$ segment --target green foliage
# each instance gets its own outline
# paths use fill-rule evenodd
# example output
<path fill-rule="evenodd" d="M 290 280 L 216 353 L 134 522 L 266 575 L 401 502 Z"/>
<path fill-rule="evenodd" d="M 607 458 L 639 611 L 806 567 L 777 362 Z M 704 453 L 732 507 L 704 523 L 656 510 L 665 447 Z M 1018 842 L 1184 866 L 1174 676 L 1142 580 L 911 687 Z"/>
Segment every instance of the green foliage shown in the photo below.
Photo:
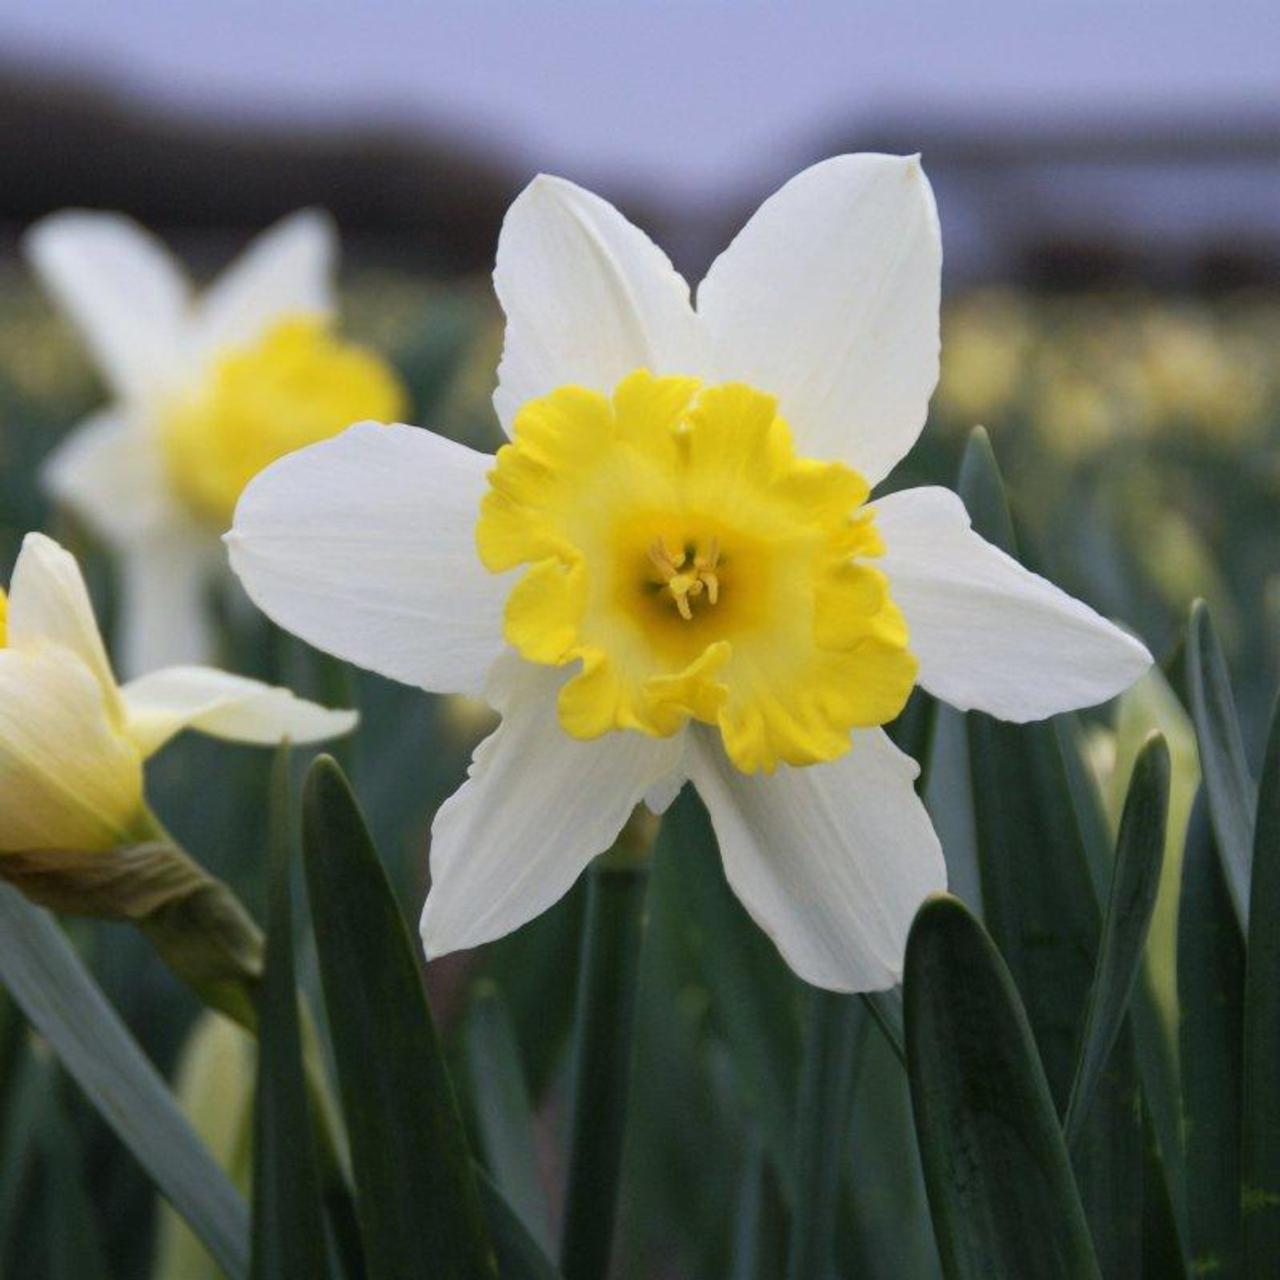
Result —
<path fill-rule="evenodd" d="M 1041 1277 L 1086 1278 L 1099 1273 L 1048 1083 L 1012 976 L 986 932 L 956 898 L 939 897 L 922 906 L 908 940 L 904 982 L 908 1067 L 917 1132 L 943 1267 L 949 1280 L 1037 1280 Z"/>
<path fill-rule="evenodd" d="M 278 753 L 273 782 L 273 836 L 270 871 L 268 929 L 259 1008 L 259 1050 L 255 1108 L 252 1251 L 252 1280 L 318 1280 L 326 1274 L 322 1201 L 316 1151 L 308 1113 L 297 993 L 294 980 L 291 881 L 293 834 L 291 820 L 287 746 Z"/>
<path fill-rule="evenodd" d="M 308 775 L 303 804 L 304 862 L 344 1114 L 348 1129 L 364 1253 L 370 1280 L 477 1280 L 497 1274 L 460 1116 L 423 989 L 412 942 L 352 794 L 336 763 L 321 757 Z"/>

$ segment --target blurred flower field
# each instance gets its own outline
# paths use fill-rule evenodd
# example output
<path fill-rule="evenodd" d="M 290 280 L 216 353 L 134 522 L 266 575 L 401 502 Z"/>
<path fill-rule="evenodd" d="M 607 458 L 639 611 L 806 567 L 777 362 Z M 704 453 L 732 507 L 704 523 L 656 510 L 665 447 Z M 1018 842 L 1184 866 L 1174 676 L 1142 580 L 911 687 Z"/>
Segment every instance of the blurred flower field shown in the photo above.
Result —
<path fill-rule="evenodd" d="M 1024 562 L 1145 638 L 1174 691 L 1181 691 L 1186 621 L 1193 600 L 1206 599 L 1228 658 L 1248 748 L 1258 756 L 1280 662 L 1280 299 L 1256 294 L 1190 299 L 1141 294 L 1044 296 L 1004 286 L 962 293 L 944 308 L 942 377 L 925 434 L 887 486 L 953 484 L 972 426 L 985 425 L 1006 478 Z M 765 1157 L 799 1069 L 801 986 L 730 895 L 704 841 L 678 881 L 658 870 L 639 989 L 632 1115 L 623 1176 L 616 1275 L 634 1280 L 690 1275 L 745 1276 L 735 1265 L 758 1247 L 734 1234 L 740 1195 L 759 1198 L 750 1220 L 767 1239 L 783 1194 Z M 0 1003 L 0 1274 L 97 1277 L 92 1259 L 113 1258 L 112 1275 L 195 1280 L 218 1273 L 171 1213 L 159 1211 L 151 1184 L 34 1038 L 6 996 Z M 584 899 L 584 885 L 511 937 L 431 965 L 428 986 L 469 1125 L 491 1164 L 505 1161 L 521 1214 L 548 1241 L 568 1119 L 567 1059 Z M 425 892 L 427 835 L 434 812 L 462 778 L 471 750 L 494 722 L 483 703 L 426 695 L 324 657 L 275 627 L 229 586 L 217 600 L 219 666 L 362 712 L 361 733 L 333 748 L 353 782 L 408 919 L 416 918 Z M 27 530 L 47 529 L 80 558 L 104 625 L 114 609 L 109 561 L 87 531 L 50 506 L 32 478 L 64 433 L 104 398 L 81 346 L 16 265 L 0 270 L 0 574 L 5 582 Z M 502 441 L 490 400 L 503 331 L 488 279 L 443 283 L 355 269 L 343 283 L 344 332 L 388 357 L 411 395 L 410 420 L 487 451 Z M 216 1026 L 127 926 L 72 920 L 71 932 L 109 996 L 245 1190 L 253 1048 L 243 1036 Z M 891 1051 L 867 1021 L 857 1040 L 848 1185 L 859 1188 L 837 1230 L 848 1275 L 938 1276 L 905 1079 Z M 230 884 L 260 920 L 266 911 L 267 777 L 260 752 L 186 735 L 154 763 L 149 786 L 154 809 L 193 855 Z M 1198 772 L 1187 717 L 1157 675 L 1109 708 L 1082 715 L 1080 739 L 1117 822 L 1125 778 L 1147 729 L 1160 725 L 1175 756 L 1174 828 L 1179 846 Z M 945 778 L 946 743 L 936 743 L 927 802 L 947 852 L 967 820 Z M 533 1098 L 537 1119 L 529 1149 L 499 1151 L 504 1105 Z M 1165 900 L 1152 933 L 1170 968 L 1151 972 L 1158 1005 L 1173 1013 L 1170 916 L 1178 904 Z M 299 982 L 315 995 L 320 975 L 309 933 L 300 930 Z M 768 1029 L 755 1025 L 762 997 L 777 1016 Z M 81 1168 L 94 1200 L 73 1194 Z M 39 1254 L 49 1270 L 25 1270 L 22 1260 Z"/>

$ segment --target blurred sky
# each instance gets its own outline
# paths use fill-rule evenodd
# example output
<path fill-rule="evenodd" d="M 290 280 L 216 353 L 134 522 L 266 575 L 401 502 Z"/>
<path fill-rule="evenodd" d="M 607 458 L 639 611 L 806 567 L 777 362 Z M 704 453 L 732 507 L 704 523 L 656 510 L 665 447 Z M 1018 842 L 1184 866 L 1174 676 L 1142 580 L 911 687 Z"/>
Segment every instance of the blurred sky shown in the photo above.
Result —
<path fill-rule="evenodd" d="M 640 3 L 620 0 L 381 0 L 168 0 L 112 4 L 96 0 L 0 0 L 0 54 L 23 63 L 78 68 L 154 100 L 220 116 L 338 122 L 423 121 L 499 144 L 512 158 L 584 179 L 626 176 L 684 200 L 708 197 L 787 163 L 838 122 L 931 115 L 1061 121 L 1193 113 L 1203 118 L 1244 109 L 1280 109 L 1280 0 L 1108 0 L 992 0 L 978 4 L 821 0 L 790 4 L 721 0 Z"/>

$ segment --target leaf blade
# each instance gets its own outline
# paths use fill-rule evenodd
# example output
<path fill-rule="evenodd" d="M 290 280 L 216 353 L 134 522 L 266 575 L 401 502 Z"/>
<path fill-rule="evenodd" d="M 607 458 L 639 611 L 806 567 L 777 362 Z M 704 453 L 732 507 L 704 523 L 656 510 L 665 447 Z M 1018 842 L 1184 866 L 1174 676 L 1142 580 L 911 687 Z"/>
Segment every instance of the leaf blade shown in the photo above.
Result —
<path fill-rule="evenodd" d="M 1280 1061 L 1280 933 L 1276 923 L 1280 918 L 1280 701 L 1272 717 L 1259 796 L 1251 879 L 1250 912 L 1244 1000 L 1244 1067 L 1242 1097 L 1241 1193 L 1246 1277 L 1259 1280 L 1271 1273 L 1280 1254 L 1280 1098 L 1275 1087 L 1276 1062 Z"/>
<path fill-rule="evenodd" d="M 1111 893 L 1082 1036 L 1082 1043 L 1063 1129 L 1069 1147 L 1074 1145 L 1086 1120 L 1101 1073 L 1121 1031 L 1129 1001 L 1139 977 L 1147 933 L 1158 890 L 1162 865 L 1170 779 L 1169 753 L 1162 738 L 1156 737 L 1149 741 L 1136 762 L 1118 838 Z"/>
<path fill-rule="evenodd" d="M 1219 854 L 1223 862 L 1228 893 L 1242 932 L 1248 928 L 1249 883 L 1255 820 L 1255 789 L 1249 770 L 1227 667 L 1207 606 L 1199 600 L 1192 607 L 1187 646 L 1187 685 L 1199 749 L 1207 805 Z"/>
<path fill-rule="evenodd" d="M 318 1280 L 326 1275 L 322 1194 L 304 1074 L 298 1000 L 294 973 L 291 889 L 291 816 L 288 745 L 277 753 L 272 784 L 272 826 L 265 961 L 258 999 L 258 1070 L 255 1095 L 252 1248 L 253 1280 Z"/>
<path fill-rule="evenodd" d="M 909 1081 L 926 1184 L 944 1271 L 950 1280 L 981 1280 L 1097 1277 L 1099 1273 L 1083 1209 L 1031 1029 L 1010 974 L 989 936 L 957 899 L 937 895 L 922 906 L 909 935 L 905 965 L 904 1002 Z"/>
<path fill-rule="evenodd" d="M 232 1280 L 246 1280 L 249 1270 L 249 1217 L 244 1201 L 195 1135 L 160 1076 L 151 1065 L 51 917 L 8 885 L 0 885 L 0 930 L 6 941 L 0 949 L 0 977 L 29 1019 L 55 1050 L 68 1073 L 141 1163 L 156 1184 Z"/>
<path fill-rule="evenodd" d="M 477 1280 L 496 1276 L 496 1266 L 460 1116 L 426 1000 L 409 935 L 391 887 L 345 777 L 332 759 L 320 756 L 306 777 L 303 806 L 304 868 L 357 1191 L 357 1204 L 370 1280 Z"/>

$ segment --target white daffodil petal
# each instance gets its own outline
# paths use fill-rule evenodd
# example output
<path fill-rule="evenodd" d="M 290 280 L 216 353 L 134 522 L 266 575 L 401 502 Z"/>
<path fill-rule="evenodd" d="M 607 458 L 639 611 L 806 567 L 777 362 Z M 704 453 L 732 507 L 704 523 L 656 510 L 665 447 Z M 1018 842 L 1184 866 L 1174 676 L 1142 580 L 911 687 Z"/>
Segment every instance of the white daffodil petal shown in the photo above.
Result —
<path fill-rule="evenodd" d="M 109 383 L 120 396 L 131 401 L 150 398 L 168 386 L 179 371 L 190 290 L 182 271 L 164 246 L 131 219 L 116 214 L 70 210 L 48 216 L 26 232 L 24 251 L 50 293 L 80 331 Z"/>
<path fill-rule="evenodd" d="M 644 367 L 655 373 L 701 374 L 704 363 L 699 326 L 691 308 L 688 287 L 659 248 L 606 201 L 564 180 L 542 175 L 526 187 L 507 212 L 499 239 L 493 284 L 508 321 L 494 404 L 508 434 L 516 411 L 526 402 L 567 383 L 607 392 L 632 371 Z"/>
<path fill-rule="evenodd" d="M 159 453 L 142 433 L 121 411 L 109 410 L 90 417 L 71 432 L 44 464 L 42 479 L 52 497 L 72 510 L 100 537 L 117 547 L 163 531 L 179 519 Z"/>
<path fill-rule="evenodd" d="M 913 445 L 923 426 L 939 367 L 940 230 L 932 192 L 917 159 L 867 154 L 839 156 L 802 172 L 766 201 L 714 264 L 697 292 L 698 313 L 709 331 L 718 378 L 744 381 L 776 395 L 802 454 L 848 462 L 875 485 Z"/>
<path fill-rule="evenodd" d="M 298 744 L 316 742 L 346 734 L 355 727 L 358 717 L 354 711 L 328 709 L 295 696 L 290 691 L 207 667 L 179 666 L 157 671 L 126 684 L 121 690 L 126 710 L 126 730 L 144 756 L 151 755 L 182 729 L 190 728 L 222 739 L 271 746 L 285 739 Z"/>
<path fill-rule="evenodd" d="M 287 217 L 263 233 L 216 279 L 202 297 L 195 323 L 195 342 L 200 351 L 214 351 L 250 345 L 260 339 L 268 328 L 283 317 L 301 315 L 329 315 L 335 310 L 334 281 L 338 253 L 337 232 L 330 215 L 319 210 L 306 208 Z"/>
<path fill-rule="evenodd" d="M 652 813 L 659 816 L 665 813 L 678 796 L 688 778 L 687 770 L 682 766 L 675 769 L 652 785 L 644 794 L 644 803 Z"/>
<path fill-rule="evenodd" d="M 11 579 L 8 608 L 8 645 L 15 649 L 34 649 L 53 643 L 75 655 L 99 682 L 105 703 L 113 715 L 119 711 L 117 686 L 82 575 L 76 560 L 56 542 L 41 533 L 28 533 L 24 539 Z"/>
<path fill-rule="evenodd" d="M 613 733 L 589 742 L 564 735 L 556 720 L 556 695 L 565 673 L 522 664 L 509 697 L 501 698 L 503 723 L 476 751 L 466 783 L 440 808 L 433 825 L 430 858 L 432 884 L 422 918 L 422 938 L 429 958 L 484 943 L 516 929 L 558 901 L 593 857 L 609 847 L 650 785 L 670 772 L 681 752 L 680 738 L 657 739 L 631 732 Z"/>
<path fill-rule="evenodd" d="M 215 641 L 207 596 L 222 557 L 218 542 L 199 527 L 179 521 L 159 536 L 152 534 L 126 545 L 122 553 L 122 595 L 116 649 L 124 677 L 132 678 L 165 666 L 205 661 L 214 653 Z"/>
<path fill-rule="evenodd" d="M 142 811 L 142 768 L 138 750 L 113 724 L 100 682 L 76 655 L 59 645 L 49 643 L 37 649 L 0 648 L 0 852 L 107 849 L 128 838 Z"/>
<path fill-rule="evenodd" d="M 364 424 L 277 461 L 254 478 L 241 497 L 227 541 L 232 566 L 255 603 L 283 627 L 321 649 L 386 676 L 438 692 L 478 692 L 502 645 L 502 616 L 510 580 L 487 573 L 477 557 L 474 528 L 491 458 L 417 427 Z"/>
<path fill-rule="evenodd" d="M 919 681 L 929 692 L 962 710 L 980 710 L 1006 720 L 1022 722 L 1105 701 L 1125 689 L 1151 665 L 1151 656 L 1143 645 L 1043 578 L 1035 575 L 973 531 L 962 501 L 948 489 L 929 487 L 895 493 L 874 504 L 877 525 L 887 550 L 877 564 L 888 576 L 892 596 L 904 613 L 910 631 L 909 648 L 920 658 Z"/>
<path fill-rule="evenodd" d="M 919 770 L 879 729 L 854 732 L 851 751 L 833 762 L 802 768 L 780 767 L 773 775 L 745 775 L 737 771 L 707 734 L 690 753 L 692 778 L 711 815 L 730 885 L 794 970 L 809 983 L 838 991 L 866 991 L 888 988 L 900 980 L 906 937 L 915 912 L 926 895 L 946 888 L 945 866 L 937 837 L 912 784 Z"/>

